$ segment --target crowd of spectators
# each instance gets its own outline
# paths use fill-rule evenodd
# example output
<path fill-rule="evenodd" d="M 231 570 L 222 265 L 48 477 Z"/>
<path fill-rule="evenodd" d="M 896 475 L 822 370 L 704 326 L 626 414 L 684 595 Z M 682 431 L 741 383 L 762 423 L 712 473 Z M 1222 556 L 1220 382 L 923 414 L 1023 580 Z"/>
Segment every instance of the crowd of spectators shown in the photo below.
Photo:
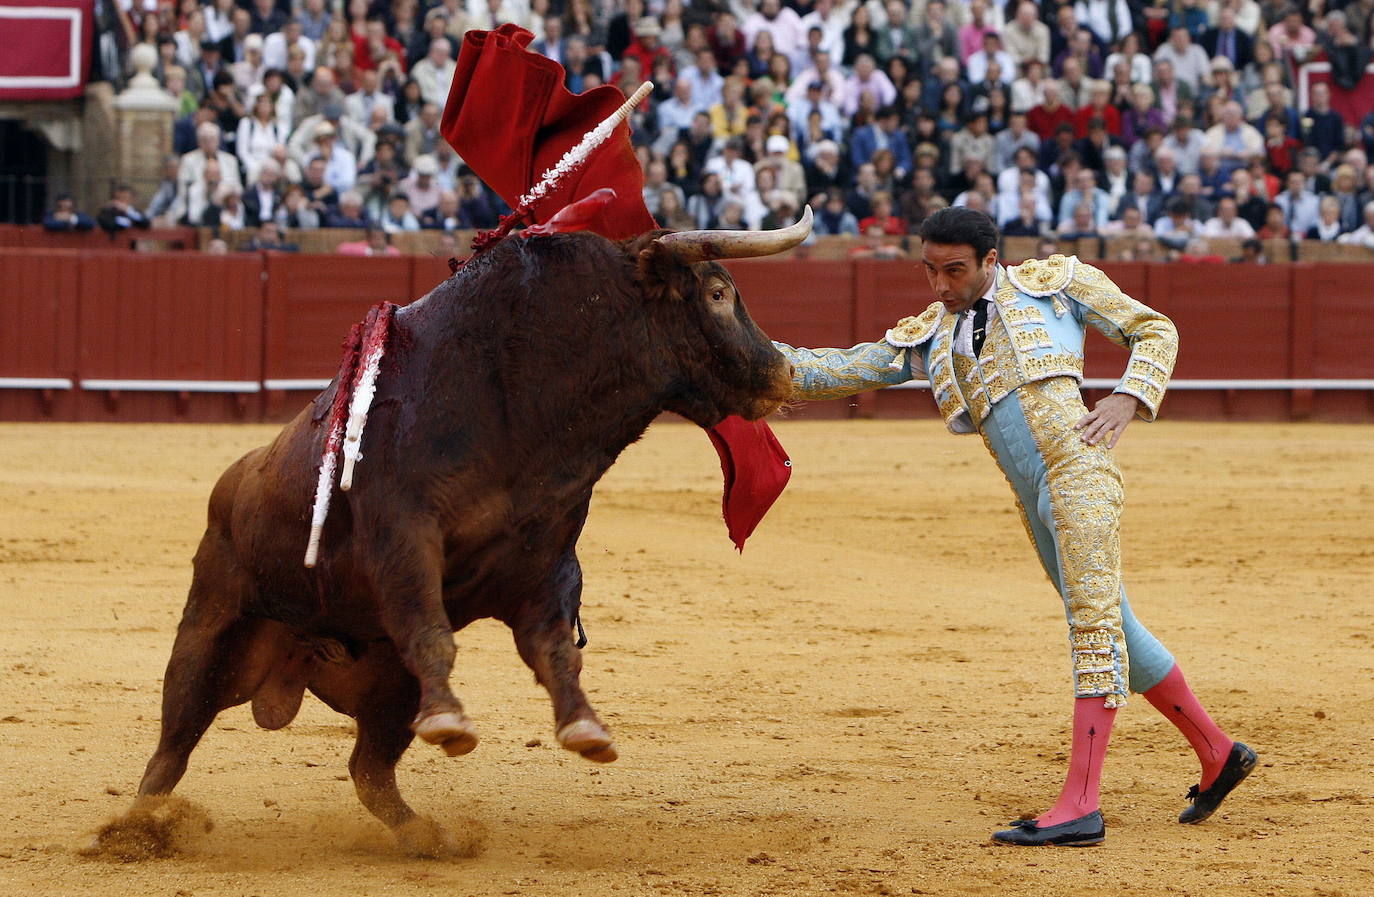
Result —
<path fill-rule="evenodd" d="M 149 42 L 159 51 L 155 75 L 180 107 L 163 181 L 138 217 L 229 230 L 269 227 L 266 240 L 282 243 L 282 232 L 331 226 L 374 229 L 357 251 L 386 251 L 391 233 L 493 227 L 506 209 L 438 133 L 462 34 L 512 21 L 537 35 L 530 48 L 561 63 L 574 93 L 608 82 L 628 93 L 648 78 L 655 90 L 633 115 L 633 137 L 645 174 L 644 200 L 661 225 L 674 228 L 755 229 L 788 224 L 810 203 L 818 234 L 913 234 L 930 211 L 951 204 L 986 210 L 1009 235 L 1047 238 L 1128 237 L 1144 253 L 1198 251 L 1208 237 L 1309 239 L 1374 247 L 1374 111 L 1351 123 L 1333 109 L 1333 98 L 1357 89 L 1374 46 L 1374 0 L 1306 0 L 1301 5 L 1255 0 L 965 0 L 291 0 L 211 1 L 119 0 L 126 43 Z M 1326 61 L 1331 75 L 1300 95 L 1299 66 Z"/>

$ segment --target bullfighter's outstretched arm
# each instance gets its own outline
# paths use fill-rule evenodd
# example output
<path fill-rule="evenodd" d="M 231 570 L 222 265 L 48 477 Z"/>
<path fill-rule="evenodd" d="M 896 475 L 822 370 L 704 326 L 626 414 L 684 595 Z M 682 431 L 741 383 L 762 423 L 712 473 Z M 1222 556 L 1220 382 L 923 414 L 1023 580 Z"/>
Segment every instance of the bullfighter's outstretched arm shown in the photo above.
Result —
<path fill-rule="evenodd" d="M 840 398 L 904 382 L 926 375 L 919 357 L 882 339 L 875 342 L 861 343 L 847 349 L 795 347 L 775 340 L 773 344 L 795 367 L 793 383 L 798 400 L 824 400 Z"/>

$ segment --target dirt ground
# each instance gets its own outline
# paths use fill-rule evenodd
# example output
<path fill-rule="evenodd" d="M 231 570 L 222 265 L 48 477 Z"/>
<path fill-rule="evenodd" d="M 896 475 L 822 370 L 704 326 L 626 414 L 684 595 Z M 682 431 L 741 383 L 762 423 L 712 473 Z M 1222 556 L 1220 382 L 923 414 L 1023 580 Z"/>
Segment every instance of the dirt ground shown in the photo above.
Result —
<path fill-rule="evenodd" d="M 245 706 L 224 712 L 198 748 L 178 793 L 205 810 L 215 825 L 172 858 L 121 864 L 78 855 L 99 825 L 127 808 L 157 733 L 160 685 L 212 482 L 229 461 L 272 436 L 274 427 L 0 425 L 0 895 L 316 897 L 406 894 L 479 895 L 1031 894 L 1368 895 L 1374 880 L 1374 428 L 1315 425 L 1137 424 L 1117 450 L 1127 477 L 1126 572 L 1136 612 L 1171 648 L 1217 720 L 1260 752 L 1261 768 L 1205 825 L 1175 823 L 1197 769 L 1184 740 L 1139 697 L 1119 715 L 1103 787 L 1109 841 L 1095 849 L 1021 850 L 989 844 L 990 831 L 1053 800 L 1064 768 L 1070 703 L 1062 607 L 1038 569 L 1001 477 L 976 439 L 948 437 L 937 422 L 791 422 L 776 427 L 796 463 L 792 484 L 741 557 L 733 552 L 719 517 L 719 467 L 703 433 L 686 424 L 656 424 L 600 485 L 584 538 L 587 690 L 618 738 L 621 760 L 601 768 L 556 748 L 547 698 L 518 659 L 505 628 L 487 621 L 459 634 L 455 685 L 485 739 L 471 756 L 454 759 L 416 743 L 400 764 L 402 788 L 416 807 L 483 845 L 478 857 L 433 862 L 408 858 L 356 800 L 346 774 L 351 724 L 312 698 L 287 730 L 259 731 Z"/>

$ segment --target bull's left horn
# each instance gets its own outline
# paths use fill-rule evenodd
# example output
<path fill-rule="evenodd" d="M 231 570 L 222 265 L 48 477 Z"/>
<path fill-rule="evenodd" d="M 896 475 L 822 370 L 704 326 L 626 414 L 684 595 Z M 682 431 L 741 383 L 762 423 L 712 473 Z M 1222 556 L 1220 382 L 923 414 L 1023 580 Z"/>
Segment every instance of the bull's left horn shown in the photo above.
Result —
<path fill-rule="evenodd" d="M 787 227 L 771 231 L 753 232 L 698 230 L 669 234 L 659 238 L 657 242 L 672 253 L 675 258 L 687 264 L 714 259 L 760 257 L 783 252 L 800 244 L 811 234 L 813 215 L 808 204 L 799 221 Z"/>

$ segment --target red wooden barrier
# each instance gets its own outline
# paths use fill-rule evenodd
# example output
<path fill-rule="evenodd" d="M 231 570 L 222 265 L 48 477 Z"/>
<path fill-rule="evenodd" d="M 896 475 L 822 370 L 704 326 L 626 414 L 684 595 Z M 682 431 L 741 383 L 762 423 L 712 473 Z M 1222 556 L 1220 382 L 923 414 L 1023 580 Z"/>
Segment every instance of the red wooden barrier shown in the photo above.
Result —
<path fill-rule="evenodd" d="M 266 284 L 264 362 L 263 374 L 269 418 L 292 417 L 318 389 L 317 381 L 328 381 L 338 370 L 342 344 L 352 324 L 362 320 L 370 306 L 384 299 L 403 304 L 412 300 L 412 260 L 408 257 L 365 257 L 274 254 L 265 256 Z"/>
<path fill-rule="evenodd" d="M 262 323 L 260 261 L 254 256 L 211 256 L 176 254 L 102 253 L 82 255 L 81 264 L 81 296 L 79 326 L 80 417 L 84 420 L 236 420 L 259 419 Z"/>
<path fill-rule="evenodd" d="M 0 249 L 0 300 L 6 310 L 0 329 L 0 419 L 142 420 L 234 420 L 289 417 L 336 371 L 341 342 L 349 329 L 378 300 L 411 302 L 449 276 L 446 260 L 423 257 L 369 258 L 264 254 L 227 256 Z M 1171 316 L 1179 326 L 1182 346 L 1176 380 L 1374 380 L 1374 334 L 1360 325 L 1374 294 L 1361 265 L 1310 263 L 1265 267 L 1108 263 L 1101 266 L 1125 291 Z M 921 311 L 931 296 L 918 262 L 775 260 L 730 261 L 729 266 L 754 317 L 769 335 L 800 346 L 843 346 L 877 338 L 900 317 Z M 1206 388 L 1176 387 L 1165 404 L 1166 417 L 1374 420 L 1374 389 Z M 932 416 L 935 411 L 925 390 L 901 389 L 804 407 L 798 416 Z M 1087 377 L 1114 380 L 1123 369 L 1125 353 L 1089 334 Z M 81 389 L 53 388 L 68 380 Z M 1089 389 L 1089 402 L 1107 390 Z"/>
<path fill-rule="evenodd" d="M 0 376 L 12 385 L 0 390 L 0 420 L 76 420 L 74 382 L 77 375 L 77 332 L 81 253 L 53 251 L 38 255 L 22 250 L 0 248 L 0 282 L 3 286 L 3 305 L 0 312 Z M 31 388 L 21 388 L 21 382 L 31 383 Z"/>

